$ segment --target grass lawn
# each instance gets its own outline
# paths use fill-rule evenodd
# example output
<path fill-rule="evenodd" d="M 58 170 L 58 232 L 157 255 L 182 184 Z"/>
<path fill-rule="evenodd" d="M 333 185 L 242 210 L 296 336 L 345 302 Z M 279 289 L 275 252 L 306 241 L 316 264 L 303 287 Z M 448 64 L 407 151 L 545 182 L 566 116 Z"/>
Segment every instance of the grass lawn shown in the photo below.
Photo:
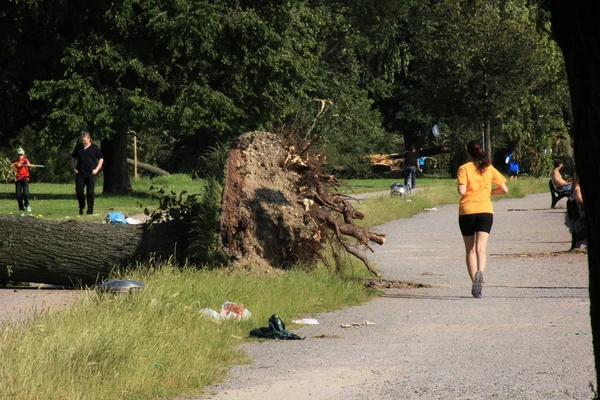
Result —
<path fill-rule="evenodd" d="M 59 312 L 40 314 L 27 321 L 0 325 L 0 399 L 142 399 L 197 395 L 208 385 L 224 379 L 231 365 L 249 361 L 236 345 L 248 339 L 250 329 L 266 325 L 270 315 L 277 313 L 290 328 L 294 329 L 291 319 L 363 303 L 377 294 L 374 290 L 366 288 L 361 279 L 367 275 L 366 268 L 353 257 L 342 255 L 346 268 L 341 274 L 328 273 L 323 266 L 310 271 L 299 268 L 291 272 L 262 276 L 239 272 L 201 269 L 196 266 L 177 267 L 168 263 L 149 262 L 113 277 L 139 280 L 147 284 L 146 290 L 133 295 L 103 296 L 92 290 L 82 290 L 82 299 L 70 307 Z M 365 227 L 422 212 L 424 208 L 458 201 L 455 179 L 419 179 L 417 192 L 410 196 L 411 203 L 386 195 L 362 201 L 358 206 L 366 214 Z M 164 185 L 177 192 L 184 189 L 194 193 L 202 191 L 202 182 L 179 176 L 134 183 L 135 193 L 129 196 L 98 196 L 97 217 L 81 217 L 82 221 L 101 220 L 109 209 L 138 214 L 145 207 L 156 206 L 147 189 L 152 185 Z M 33 215 L 53 219 L 76 218 L 77 206 L 73 185 L 31 184 Z M 204 316 L 202 308 L 218 309 L 225 300 L 244 303 L 253 315 L 248 321 L 218 323 Z M 509 183 L 510 196 L 516 197 L 547 190 L 547 179 L 521 179 Z M 0 185 L 0 214 L 14 213 L 17 207 L 12 185 Z M 368 191 L 389 190 L 389 179 L 349 182 Z"/>
<path fill-rule="evenodd" d="M 83 221 L 103 221 L 109 211 L 119 211 L 127 215 L 143 214 L 146 207 L 150 212 L 159 205 L 158 201 L 152 199 L 152 194 L 150 190 L 151 186 L 164 188 L 169 191 L 173 190 L 178 193 L 186 189 L 189 194 L 201 193 L 203 189 L 203 180 L 194 180 L 184 175 L 174 175 L 167 177 L 159 177 L 152 179 L 146 179 L 132 180 L 133 193 L 127 195 L 119 196 L 108 196 L 102 194 L 102 181 L 96 183 L 94 212 L 98 215 L 78 215 L 79 208 L 75 193 L 75 184 L 54 184 L 33 182 L 29 184 L 31 213 L 18 211 L 14 184 L 0 184 L 0 214 L 31 215 L 40 218 L 55 220 L 60 220 L 72 218 L 77 218 Z"/>

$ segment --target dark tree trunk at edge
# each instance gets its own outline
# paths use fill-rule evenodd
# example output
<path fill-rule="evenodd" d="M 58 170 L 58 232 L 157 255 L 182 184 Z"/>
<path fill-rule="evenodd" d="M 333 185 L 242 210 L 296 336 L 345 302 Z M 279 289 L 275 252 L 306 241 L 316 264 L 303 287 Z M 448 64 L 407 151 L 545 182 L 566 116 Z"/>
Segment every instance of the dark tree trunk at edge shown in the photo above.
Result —
<path fill-rule="evenodd" d="M 600 382 L 599 370 L 600 362 L 600 257 L 599 251 L 600 229 L 600 156 L 600 83 L 600 30 L 597 25 L 600 20 L 600 2 L 593 0 L 570 1 L 562 0 L 553 0 L 551 4 L 553 33 L 562 50 L 565 60 L 570 89 L 574 121 L 575 157 L 577 174 L 580 179 L 584 204 L 588 225 L 588 254 L 590 310 L 597 383 Z"/>
<path fill-rule="evenodd" d="M 103 169 L 104 173 L 104 181 L 103 194 L 119 194 L 128 193 L 132 191 L 131 183 L 129 177 L 127 162 L 127 128 L 119 128 L 111 139 L 105 139 L 101 140 L 104 163 Z"/>

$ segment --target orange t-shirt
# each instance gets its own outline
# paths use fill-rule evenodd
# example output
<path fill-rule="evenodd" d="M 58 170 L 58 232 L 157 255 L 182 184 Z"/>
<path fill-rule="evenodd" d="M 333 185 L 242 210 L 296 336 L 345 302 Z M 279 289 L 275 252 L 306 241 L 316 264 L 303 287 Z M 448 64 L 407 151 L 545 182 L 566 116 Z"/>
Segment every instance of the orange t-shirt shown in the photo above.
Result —
<path fill-rule="evenodd" d="M 499 187 L 506 182 L 506 178 L 491 165 L 487 167 L 481 175 L 473 162 L 469 162 L 459 167 L 457 175 L 458 177 L 458 185 L 466 185 L 466 192 L 462 196 L 459 205 L 459 215 L 464 215 L 480 213 L 493 213 L 493 209 L 491 199 L 492 183 Z"/>

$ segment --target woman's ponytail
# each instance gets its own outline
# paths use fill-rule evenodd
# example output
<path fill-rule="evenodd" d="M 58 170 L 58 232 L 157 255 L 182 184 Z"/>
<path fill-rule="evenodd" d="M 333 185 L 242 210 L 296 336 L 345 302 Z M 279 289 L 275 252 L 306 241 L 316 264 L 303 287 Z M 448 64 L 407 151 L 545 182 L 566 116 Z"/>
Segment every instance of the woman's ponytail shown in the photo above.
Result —
<path fill-rule="evenodd" d="M 479 141 L 473 140 L 467 144 L 467 152 L 469 155 L 471 160 L 475 165 L 477 169 L 480 174 L 484 172 L 487 167 L 491 164 L 489 159 L 487 155 L 484 151 Z"/>

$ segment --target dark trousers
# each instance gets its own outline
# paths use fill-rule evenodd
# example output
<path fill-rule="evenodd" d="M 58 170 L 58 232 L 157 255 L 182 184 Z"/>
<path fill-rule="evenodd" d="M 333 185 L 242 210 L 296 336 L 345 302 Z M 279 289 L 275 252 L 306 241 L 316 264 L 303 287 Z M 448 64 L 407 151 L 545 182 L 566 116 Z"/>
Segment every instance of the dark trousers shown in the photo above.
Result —
<path fill-rule="evenodd" d="M 76 183 L 75 188 L 80 210 L 84 209 L 87 201 L 88 213 L 93 213 L 94 205 L 94 195 L 96 176 L 94 175 L 88 175 L 76 174 Z M 84 188 L 86 189 L 84 197 Z"/>
<path fill-rule="evenodd" d="M 29 206 L 29 183 L 27 179 L 22 179 L 15 182 L 16 195 L 18 204 L 19 210 L 25 210 L 25 208 Z"/>
<path fill-rule="evenodd" d="M 416 187 L 416 178 L 415 180 L 416 172 L 416 166 L 406 166 L 405 168 L 404 166 L 405 182 L 406 184 L 406 179 L 412 171 L 411 187 Z"/>

